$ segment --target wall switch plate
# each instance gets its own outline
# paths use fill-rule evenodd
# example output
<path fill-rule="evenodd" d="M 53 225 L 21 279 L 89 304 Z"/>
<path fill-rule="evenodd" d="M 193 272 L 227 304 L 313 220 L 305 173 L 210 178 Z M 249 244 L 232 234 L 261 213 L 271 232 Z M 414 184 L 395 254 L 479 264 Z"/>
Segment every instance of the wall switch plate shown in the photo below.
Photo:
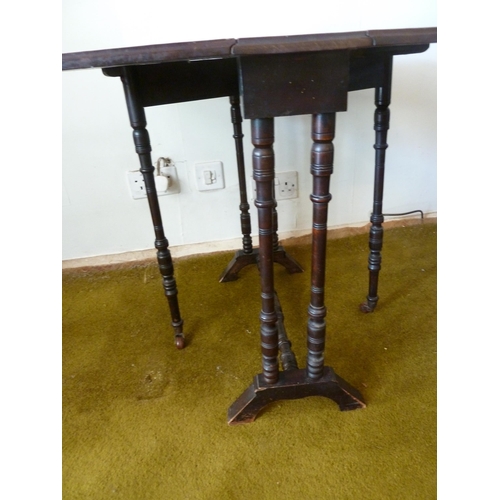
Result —
<path fill-rule="evenodd" d="M 206 191 L 210 190 L 223 189 L 225 186 L 223 172 L 223 164 L 219 161 L 212 161 L 214 162 L 194 163 L 197 187 L 199 191 Z"/>

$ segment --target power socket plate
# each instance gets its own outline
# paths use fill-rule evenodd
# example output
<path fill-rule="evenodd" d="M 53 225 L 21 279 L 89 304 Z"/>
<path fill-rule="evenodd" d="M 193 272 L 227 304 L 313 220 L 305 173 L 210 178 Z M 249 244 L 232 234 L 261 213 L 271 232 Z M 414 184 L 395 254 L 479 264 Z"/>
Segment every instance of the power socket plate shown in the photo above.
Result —
<path fill-rule="evenodd" d="M 275 193 L 275 200 L 281 200 L 298 198 L 298 171 L 288 171 L 286 172 L 276 172 L 274 181 Z M 256 186 L 255 182 L 252 177 L 253 195 L 253 199 L 257 198 L 256 197 Z"/>
<path fill-rule="evenodd" d="M 139 170 L 127 172 L 127 176 L 130 193 L 133 199 L 142 199 L 147 197 L 143 175 Z M 165 191 L 161 191 L 157 190 L 157 195 L 160 196 L 175 194 L 180 192 L 180 185 L 176 168 L 175 166 L 167 166 L 161 168 L 161 176 L 168 178 L 168 189 Z"/>
<path fill-rule="evenodd" d="M 290 171 L 288 172 L 277 172 L 275 175 L 275 196 L 277 200 L 293 199 L 298 197 L 298 175 L 297 171 Z"/>

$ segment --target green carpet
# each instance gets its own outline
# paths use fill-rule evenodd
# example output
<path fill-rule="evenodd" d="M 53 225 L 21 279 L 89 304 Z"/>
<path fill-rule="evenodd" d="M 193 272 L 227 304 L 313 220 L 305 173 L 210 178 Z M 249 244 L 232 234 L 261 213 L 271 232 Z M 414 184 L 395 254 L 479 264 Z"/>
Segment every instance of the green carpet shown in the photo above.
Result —
<path fill-rule="evenodd" d="M 325 361 L 344 379 L 362 392 L 368 408 L 342 413 L 331 400 L 320 397 L 271 403 L 251 425 L 227 426 L 226 410 L 252 382 L 253 375 L 261 371 L 259 329 L 259 276 L 255 266 L 245 268 L 236 282 L 220 284 L 217 278 L 232 256 L 232 252 L 180 259 L 175 266 L 188 346 L 182 352 L 175 349 L 169 321 L 169 312 L 155 263 L 120 269 L 63 272 L 63 499 L 68 500 L 131 499 L 135 500 L 314 499 L 436 499 L 436 265 L 437 225 L 429 223 L 385 230 L 378 310 L 366 316 L 357 310 L 367 291 L 367 234 L 329 241 L 327 260 L 327 338 Z M 280 265 L 275 267 L 275 284 L 285 316 L 285 325 L 301 368 L 305 366 L 305 338 L 309 297 L 310 247 L 290 244 L 285 249 L 306 268 L 303 274 L 288 275 Z"/>

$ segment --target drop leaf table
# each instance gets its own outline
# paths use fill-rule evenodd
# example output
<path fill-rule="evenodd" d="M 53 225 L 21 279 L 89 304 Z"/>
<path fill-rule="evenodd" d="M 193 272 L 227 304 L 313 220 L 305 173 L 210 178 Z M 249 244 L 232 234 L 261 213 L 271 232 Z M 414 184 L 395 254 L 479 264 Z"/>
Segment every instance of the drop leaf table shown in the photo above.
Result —
<path fill-rule="evenodd" d="M 437 28 L 415 28 L 326 34 L 215 40 L 132 47 L 62 54 L 62 70 L 101 68 L 105 76 L 119 77 L 122 83 L 134 142 L 145 184 L 154 229 L 158 263 L 170 310 L 177 348 L 184 348 L 183 320 L 180 311 L 173 264 L 164 230 L 156 191 L 145 107 L 220 97 L 229 97 L 235 140 L 241 203 L 240 210 L 243 245 L 223 272 L 220 281 L 233 281 L 244 266 L 255 263 L 259 266 L 261 289 L 260 328 L 262 371 L 228 410 L 228 424 L 252 422 L 267 404 L 277 400 L 302 398 L 315 395 L 331 398 L 344 411 L 366 406 L 360 393 L 324 364 L 325 332 L 325 262 L 328 203 L 331 199 L 330 178 L 333 171 L 335 124 L 336 113 L 347 111 L 347 92 L 373 88 L 375 93 L 375 174 L 373 207 L 369 240 L 369 282 L 367 299 L 360 307 L 363 312 L 372 312 L 376 306 L 383 234 L 383 185 L 391 93 L 392 65 L 394 56 L 424 52 L 437 38 Z M 312 191 L 310 198 L 313 206 L 311 278 L 307 333 L 307 360 L 305 368 L 299 368 L 285 331 L 281 306 L 274 285 L 273 264 L 281 263 L 290 273 L 303 271 L 301 267 L 278 243 L 276 202 L 274 195 L 274 117 L 311 114 L 311 159 Z M 249 207 L 246 195 L 241 124 L 243 118 L 251 120 L 252 164 L 255 183 L 259 241 L 258 250 L 252 247 Z"/>

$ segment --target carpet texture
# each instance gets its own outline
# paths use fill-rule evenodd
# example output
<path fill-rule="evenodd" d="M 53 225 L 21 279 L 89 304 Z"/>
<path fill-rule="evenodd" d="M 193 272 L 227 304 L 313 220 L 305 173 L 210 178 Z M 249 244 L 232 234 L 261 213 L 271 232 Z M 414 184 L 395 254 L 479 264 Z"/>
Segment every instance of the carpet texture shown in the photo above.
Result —
<path fill-rule="evenodd" d="M 133 500 L 316 499 L 396 499 L 436 499 L 436 320 L 437 225 L 433 222 L 385 230 L 378 308 L 370 315 L 357 311 L 367 292 L 367 234 L 328 241 L 326 305 L 328 309 L 325 360 L 338 374 L 363 394 L 368 408 L 342 413 L 331 400 L 320 397 L 271 403 L 251 425 L 227 426 L 226 410 L 252 382 L 253 376 L 261 371 L 259 329 L 259 275 L 255 266 L 245 268 L 236 282 L 220 284 L 217 278 L 232 256 L 230 252 L 177 260 L 176 275 L 188 347 L 181 351 L 175 349 L 167 304 L 155 262 L 132 267 L 94 270 L 75 270 L 63 273 L 63 499 L 68 500 L 129 499 Z M 285 249 L 306 268 L 303 274 L 288 275 L 281 266 L 275 266 L 275 285 L 283 308 L 286 329 L 301 368 L 305 366 L 305 340 L 310 277 L 310 246 L 290 243 Z"/>

